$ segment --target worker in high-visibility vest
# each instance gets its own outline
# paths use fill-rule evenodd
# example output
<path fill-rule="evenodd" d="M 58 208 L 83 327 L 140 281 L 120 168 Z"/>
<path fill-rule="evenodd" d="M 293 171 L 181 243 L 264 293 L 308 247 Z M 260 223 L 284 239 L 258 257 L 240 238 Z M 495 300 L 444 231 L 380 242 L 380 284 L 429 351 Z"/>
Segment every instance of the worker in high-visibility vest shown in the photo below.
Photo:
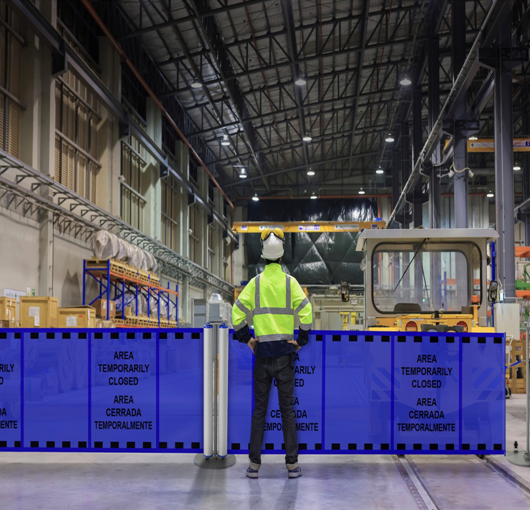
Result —
<path fill-rule="evenodd" d="M 257 478 L 261 462 L 261 454 L 269 395 L 272 382 L 276 378 L 282 420 L 288 477 L 295 478 L 301 476 L 301 470 L 298 464 L 298 448 L 293 400 L 294 367 L 295 353 L 299 348 L 307 344 L 312 322 L 312 307 L 296 279 L 283 272 L 280 262 L 284 253 L 284 232 L 277 228 L 272 231 L 267 228 L 261 233 L 262 255 L 266 263 L 265 271 L 250 281 L 239 296 L 233 308 L 233 323 L 236 337 L 240 342 L 248 344 L 256 357 L 254 369 L 254 391 L 255 407 L 252 421 L 249 458 L 250 464 L 246 474 L 251 478 Z M 298 338 L 294 339 L 294 313 L 299 315 L 300 323 Z M 252 337 L 247 321 L 247 316 L 253 316 L 255 338 Z"/>

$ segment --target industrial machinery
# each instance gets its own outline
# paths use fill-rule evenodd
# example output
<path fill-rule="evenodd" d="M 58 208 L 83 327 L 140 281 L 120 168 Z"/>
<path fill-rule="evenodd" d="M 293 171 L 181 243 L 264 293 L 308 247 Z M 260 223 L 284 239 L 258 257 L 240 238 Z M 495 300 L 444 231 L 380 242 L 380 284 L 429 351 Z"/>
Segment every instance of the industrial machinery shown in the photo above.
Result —
<path fill-rule="evenodd" d="M 365 293 L 365 328 L 372 330 L 402 331 L 477 332 L 495 332 L 494 328 L 487 327 L 488 294 L 487 289 L 487 271 L 488 267 L 487 244 L 499 236 L 494 229 L 444 229 L 388 230 L 364 230 L 358 238 L 357 251 L 364 251 Z"/>

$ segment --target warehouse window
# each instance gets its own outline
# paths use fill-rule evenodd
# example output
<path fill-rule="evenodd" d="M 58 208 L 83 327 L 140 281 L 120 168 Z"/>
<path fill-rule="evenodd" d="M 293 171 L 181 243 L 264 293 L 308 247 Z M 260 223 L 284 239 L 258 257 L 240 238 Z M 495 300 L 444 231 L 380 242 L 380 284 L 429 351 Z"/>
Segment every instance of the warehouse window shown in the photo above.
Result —
<path fill-rule="evenodd" d="M 232 249 L 232 242 L 230 238 L 225 238 L 222 243 L 223 249 L 223 277 L 225 281 L 230 281 L 231 271 L 230 264 L 230 260 Z"/>
<path fill-rule="evenodd" d="M 212 223 L 208 225 L 208 249 L 207 247 L 208 252 L 207 269 L 211 272 L 215 274 L 214 263 L 215 252 L 216 228 L 215 224 Z"/>
<path fill-rule="evenodd" d="M 121 169 L 121 215 L 122 219 L 137 229 L 142 230 L 143 226 L 144 212 L 146 201 L 141 192 L 141 186 L 142 170 L 146 165 L 146 151 L 142 144 L 132 135 L 122 140 Z M 131 113 L 131 116 L 144 130 L 146 126 L 141 122 L 140 118 Z"/>
<path fill-rule="evenodd" d="M 178 229 L 178 223 L 180 203 L 179 185 L 177 179 L 171 175 L 162 180 L 162 199 L 161 230 L 162 242 L 173 251 L 177 251 Z"/>
<path fill-rule="evenodd" d="M 56 125 L 55 148 L 55 180 L 92 202 L 96 204 L 97 178 L 101 166 L 95 157 L 97 153 L 97 125 L 101 117 L 99 113 L 99 104 L 94 94 L 70 71 L 56 79 L 55 91 L 56 97 Z"/>
<path fill-rule="evenodd" d="M 22 23 L 4 1 L 0 1 L 0 18 L 2 22 L 0 26 L 0 148 L 15 157 L 19 159 L 20 125 L 20 115 L 21 109 L 20 90 L 21 49 L 23 41 L 21 36 L 22 28 Z"/>
<path fill-rule="evenodd" d="M 200 244 L 200 240 L 199 238 L 201 226 L 200 224 L 201 220 L 201 216 L 200 212 L 195 205 L 191 205 L 189 209 L 189 259 L 198 264 L 201 264 Z"/>

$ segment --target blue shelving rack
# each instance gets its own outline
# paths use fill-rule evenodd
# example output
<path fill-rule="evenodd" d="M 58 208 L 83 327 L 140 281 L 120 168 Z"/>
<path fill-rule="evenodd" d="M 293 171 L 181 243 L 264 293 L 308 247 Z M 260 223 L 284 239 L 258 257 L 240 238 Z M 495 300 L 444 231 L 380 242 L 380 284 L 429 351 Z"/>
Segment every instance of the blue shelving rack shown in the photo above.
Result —
<path fill-rule="evenodd" d="M 138 317 L 138 299 L 141 294 L 147 299 L 147 315 L 152 320 L 151 307 L 151 297 L 155 298 L 157 303 L 156 318 L 158 328 L 165 317 L 161 317 L 161 304 L 166 304 L 168 327 L 170 326 L 170 306 L 175 305 L 175 321 L 178 325 L 178 284 L 173 291 L 168 281 L 167 289 L 151 283 L 151 275 L 148 282 L 142 281 L 137 271 L 136 277 L 117 272 L 109 258 L 104 265 L 93 267 L 87 267 L 87 260 L 83 260 L 83 305 L 91 305 L 100 299 L 107 300 L 107 320 L 109 320 L 109 301 L 122 298 L 121 318 L 116 317 L 125 323 L 125 307 L 123 303 L 126 292 L 131 292 L 134 296 L 136 307 L 136 317 Z M 87 278 L 92 278 L 98 283 L 99 293 L 96 298 L 87 303 L 86 287 Z M 116 327 L 132 327 L 119 322 Z"/>

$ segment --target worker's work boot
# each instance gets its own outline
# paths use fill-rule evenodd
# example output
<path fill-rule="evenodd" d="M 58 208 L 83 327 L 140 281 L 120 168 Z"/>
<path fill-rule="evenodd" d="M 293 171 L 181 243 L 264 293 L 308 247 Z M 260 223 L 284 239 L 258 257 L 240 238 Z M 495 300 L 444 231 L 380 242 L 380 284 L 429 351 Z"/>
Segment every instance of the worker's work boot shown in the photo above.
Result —
<path fill-rule="evenodd" d="M 286 464 L 288 471 L 288 478 L 297 478 L 301 476 L 302 476 L 302 471 L 300 467 L 299 468 L 298 463 L 294 464 Z"/>
<path fill-rule="evenodd" d="M 257 463 L 250 462 L 248 468 L 246 472 L 246 476 L 250 478 L 258 478 L 258 474 L 260 466 L 260 464 L 255 464 Z"/>

